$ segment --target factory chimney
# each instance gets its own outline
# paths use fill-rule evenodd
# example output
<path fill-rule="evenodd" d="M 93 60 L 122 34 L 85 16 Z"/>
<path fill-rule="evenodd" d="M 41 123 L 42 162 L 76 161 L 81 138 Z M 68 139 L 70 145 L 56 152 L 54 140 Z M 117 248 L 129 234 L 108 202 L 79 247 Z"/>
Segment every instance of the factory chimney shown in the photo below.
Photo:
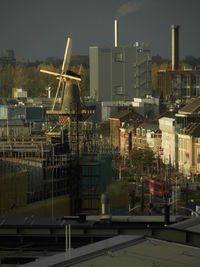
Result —
<path fill-rule="evenodd" d="M 116 18 L 114 22 L 115 34 L 115 47 L 118 47 L 118 21 Z"/>
<path fill-rule="evenodd" d="M 174 25 L 171 26 L 172 32 L 172 69 L 173 71 L 178 69 L 179 67 L 179 25 L 172 24 Z"/>

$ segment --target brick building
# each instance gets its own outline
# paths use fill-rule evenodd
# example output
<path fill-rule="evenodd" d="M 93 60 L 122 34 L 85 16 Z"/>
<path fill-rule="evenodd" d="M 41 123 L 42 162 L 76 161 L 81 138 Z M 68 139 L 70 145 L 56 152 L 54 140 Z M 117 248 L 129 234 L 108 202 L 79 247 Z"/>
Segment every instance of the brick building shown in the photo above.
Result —
<path fill-rule="evenodd" d="M 134 111 L 133 109 L 130 110 L 123 110 L 119 112 L 113 116 L 109 118 L 110 122 L 110 131 L 111 143 L 114 148 L 120 150 L 120 128 L 124 126 L 125 123 L 129 123 L 130 126 L 131 124 L 134 128 L 136 127 L 142 122 L 144 121 L 144 117 Z"/>

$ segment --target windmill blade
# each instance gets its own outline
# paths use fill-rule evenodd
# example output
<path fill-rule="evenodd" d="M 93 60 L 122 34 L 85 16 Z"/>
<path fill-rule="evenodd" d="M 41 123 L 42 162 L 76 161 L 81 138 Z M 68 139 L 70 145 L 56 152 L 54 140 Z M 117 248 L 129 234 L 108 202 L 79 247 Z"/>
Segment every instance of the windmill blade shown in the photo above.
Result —
<path fill-rule="evenodd" d="M 70 59 L 71 48 L 72 42 L 71 38 L 68 38 L 67 41 L 66 49 L 65 50 L 63 62 L 61 72 L 59 79 L 59 81 L 56 93 L 53 104 L 52 109 L 52 111 L 54 111 L 55 105 L 59 92 L 63 77 L 63 74 L 66 72 L 69 65 Z"/>
<path fill-rule="evenodd" d="M 67 74 L 62 74 L 62 75 L 59 73 L 54 72 L 41 69 L 40 72 L 54 76 L 56 76 L 58 80 L 59 78 L 60 80 L 60 77 L 64 78 L 71 79 L 78 81 L 82 81 L 81 80 L 80 76 L 75 73 L 71 71 L 68 71 Z"/>
<path fill-rule="evenodd" d="M 56 94 L 54 100 L 52 108 L 52 111 L 54 111 L 55 105 L 58 95 L 61 84 L 63 79 L 62 76 L 60 76 L 59 81 L 57 88 Z"/>
<path fill-rule="evenodd" d="M 52 108 L 52 111 L 54 111 L 55 104 L 57 99 L 61 84 L 63 78 L 63 74 L 68 71 L 66 70 L 68 69 L 70 60 L 71 54 L 72 41 L 71 38 L 68 38 L 67 41 L 66 49 L 65 50 L 63 62 L 61 72 L 59 81 L 57 89 L 56 94 Z M 65 76 L 69 76 L 67 78 L 71 79 L 75 79 L 75 80 L 78 78 L 68 75 Z"/>
<path fill-rule="evenodd" d="M 71 53 L 72 46 L 72 42 L 71 38 L 68 38 L 67 41 L 66 47 L 64 55 L 63 63 L 61 71 L 62 74 L 66 72 L 68 69 L 70 61 Z"/>
<path fill-rule="evenodd" d="M 40 69 L 40 72 L 54 76 L 60 76 L 60 74 L 58 73 L 46 70 Z"/>

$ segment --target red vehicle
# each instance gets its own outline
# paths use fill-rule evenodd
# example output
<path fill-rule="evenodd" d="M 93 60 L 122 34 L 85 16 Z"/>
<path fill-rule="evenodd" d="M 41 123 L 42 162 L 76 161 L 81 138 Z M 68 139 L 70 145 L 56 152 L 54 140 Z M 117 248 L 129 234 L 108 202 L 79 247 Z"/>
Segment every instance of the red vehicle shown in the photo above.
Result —
<path fill-rule="evenodd" d="M 170 194 L 170 185 L 168 181 L 167 182 L 163 181 L 158 181 L 154 179 L 150 178 L 147 178 L 146 176 L 145 181 L 147 181 L 149 183 L 151 194 L 154 195 L 161 197 L 165 196 Z"/>

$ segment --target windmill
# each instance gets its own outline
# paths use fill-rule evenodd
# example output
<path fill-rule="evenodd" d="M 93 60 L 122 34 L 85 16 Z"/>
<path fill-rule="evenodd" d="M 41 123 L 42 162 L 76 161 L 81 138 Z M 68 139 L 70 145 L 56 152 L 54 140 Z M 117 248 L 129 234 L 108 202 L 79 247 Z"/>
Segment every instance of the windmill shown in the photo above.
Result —
<path fill-rule="evenodd" d="M 47 110 L 47 115 L 59 115 L 59 123 L 64 126 L 68 125 L 70 129 L 72 124 L 72 123 L 76 121 L 78 125 L 78 121 L 86 119 L 90 115 L 95 113 L 94 109 L 87 109 L 85 106 L 83 100 L 81 104 L 80 93 L 81 90 L 80 85 L 81 78 L 80 75 L 70 70 L 68 70 L 70 61 L 72 42 L 71 38 L 68 38 L 64 55 L 61 71 L 60 73 L 50 71 L 41 69 L 40 72 L 53 76 L 58 79 L 58 84 L 55 96 L 51 110 Z M 55 125 L 52 129 L 48 134 L 50 136 L 57 136 L 61 135 L 61 131 L 60 133 L 54 131 L 57 126 Z M 60 110 L 55 110 L 56 102 L 60 93 L 61 97 L 61 106 Z M 81 73 L 81 67 L 79 71 Z"/>
<path fill-rule="evenodd" d="M 67 80 L 70 81 L 74 80 L 78 82 L 82 81 L 81 80 L 80 76 L 77 74 L 73 72 L 68 70 L 70 61 L 71 53 L 72 42 L 71 38 L 68 38 L 64 55 L 63 63 L 62 65 L 61 72 L 59 73 L 54 72 L 46 70 L 41 69 L 40 72 L 50 75 L 54 76 L 59 80 L 57 88 L 56 93 L 52 107 L 51 111 L 53 114 L 55 107 L 56 101 L 58 97 L 61 86 L 62 84 L 63 86 L 63 90 L 64 92 L 64 87 L 66 84 Z"/>

